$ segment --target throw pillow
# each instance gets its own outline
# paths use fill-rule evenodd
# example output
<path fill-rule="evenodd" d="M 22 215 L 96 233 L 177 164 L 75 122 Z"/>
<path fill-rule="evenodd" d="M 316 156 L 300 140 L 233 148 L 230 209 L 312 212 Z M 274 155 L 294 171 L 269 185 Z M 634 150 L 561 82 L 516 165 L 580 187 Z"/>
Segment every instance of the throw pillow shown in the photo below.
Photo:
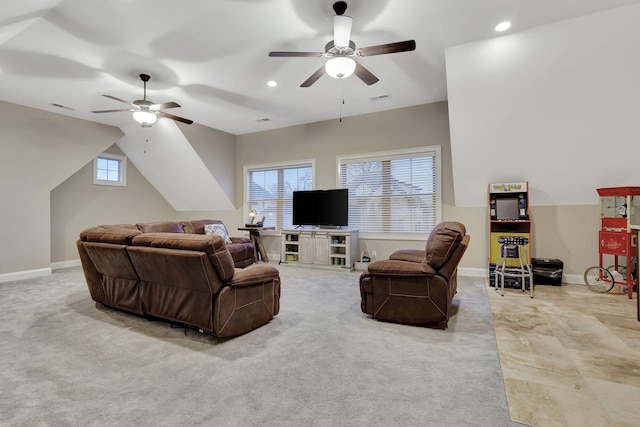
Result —
<path fill-rule="evenodd" d="M 213 235 L 213 234 L 221 236 L 224 240 L 226 244 L 231 244 L 232 242 L 228 235 L 226 228 L 223 224 L 208 224 L 204 226 L 205 234 L 209 235 Z"/>

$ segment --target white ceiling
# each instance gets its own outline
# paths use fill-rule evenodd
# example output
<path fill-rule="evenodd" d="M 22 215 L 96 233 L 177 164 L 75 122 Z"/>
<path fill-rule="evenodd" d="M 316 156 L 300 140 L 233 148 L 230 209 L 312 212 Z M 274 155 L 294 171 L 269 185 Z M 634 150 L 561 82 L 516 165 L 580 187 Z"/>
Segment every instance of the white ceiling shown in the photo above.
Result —
<path fill-rule="evenodd" d="M 167 112 L 192 119 L 197 123 L 237 135 L 271 129 L 440 101 L 447 99 L 444 50 L 448 47 L 498 36 L 492 28 L 499 22 L 506 19 L 514 21 L 511 33 L 557 21 L 640 2 L 633 0 L 349 0 L 346 15 L 353 17 L 352 41 L 359 47 L 413 39 L 417 45 L 416 51 L 357 59 L 381 80 L 370 87 L 354 76 L 339 82 L 325 75 L 310 88 L 299 88 L 300 84 L 323 65 L 323 58 L 270 58 L 267 53 L 274 50 L 321 51 L 332 38 L 332 0 L 4 0 L 0 3 L 0 100 L 125 128 L 133 120 L 128 113 L 92 114 L 91 110 L 126 108 L 123 104 L 100 95 L 106 94 L 130 101 L 143 98 L 139 73 L 151 74 L 147 97 L 156 102 L 176 101 L 183 106 Z M 277 88 L 266 87 L 267 80 L 277 80 Z M 370 99 L 382 95 L 389 97 L 374 101 Z M 71 109 L 53 107 L 54 102 Z"/>

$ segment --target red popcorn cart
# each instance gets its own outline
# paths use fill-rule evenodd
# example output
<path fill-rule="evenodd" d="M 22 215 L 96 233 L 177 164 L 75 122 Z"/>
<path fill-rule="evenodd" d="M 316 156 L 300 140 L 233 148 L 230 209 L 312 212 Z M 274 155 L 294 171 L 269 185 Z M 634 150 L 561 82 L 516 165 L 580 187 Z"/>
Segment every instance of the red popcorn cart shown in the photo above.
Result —
<path fill-rule="evenodd" d="M 626 286 L 628 298 L 632 298 L 634 285 L 637 285 L 636 272 L 637 250 L 637 230 L 640 224 L 640 187 L 612 187 L 596 189 L 599 195 L 600 207 L 601 227 L 599 231 L 599 266 L 588 269 L 585 273 L 585 282 L 592 290 L 607 292 L 615 288 L 616 292 L 620 292 Z"/>

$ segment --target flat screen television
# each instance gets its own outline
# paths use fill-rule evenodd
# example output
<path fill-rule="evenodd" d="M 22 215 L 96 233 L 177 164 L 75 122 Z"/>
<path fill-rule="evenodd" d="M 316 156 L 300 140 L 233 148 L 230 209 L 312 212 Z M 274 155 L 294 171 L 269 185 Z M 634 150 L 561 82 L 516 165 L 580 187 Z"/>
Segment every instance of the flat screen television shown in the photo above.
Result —
<path fill-rule="evenodd" d="M 293 225 L 298 226 L 343 227 L 348 226 L 348 189 L 333 189 L 331 190 L 293 191 Z"/>

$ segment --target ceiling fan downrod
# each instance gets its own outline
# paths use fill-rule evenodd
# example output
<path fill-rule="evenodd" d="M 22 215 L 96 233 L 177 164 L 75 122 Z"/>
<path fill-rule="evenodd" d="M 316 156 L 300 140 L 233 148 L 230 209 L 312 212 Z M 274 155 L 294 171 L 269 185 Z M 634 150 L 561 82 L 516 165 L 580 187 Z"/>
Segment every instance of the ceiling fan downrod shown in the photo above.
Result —
<path fill-rule="evenodd" d="M 139 76 L 143 82 L 143 86 L 144 90 L 143 95 L 143 100 L 146 100 L 146 82 L 150 80 L 150 76 L 146 74 L 140 74 Z"/>

